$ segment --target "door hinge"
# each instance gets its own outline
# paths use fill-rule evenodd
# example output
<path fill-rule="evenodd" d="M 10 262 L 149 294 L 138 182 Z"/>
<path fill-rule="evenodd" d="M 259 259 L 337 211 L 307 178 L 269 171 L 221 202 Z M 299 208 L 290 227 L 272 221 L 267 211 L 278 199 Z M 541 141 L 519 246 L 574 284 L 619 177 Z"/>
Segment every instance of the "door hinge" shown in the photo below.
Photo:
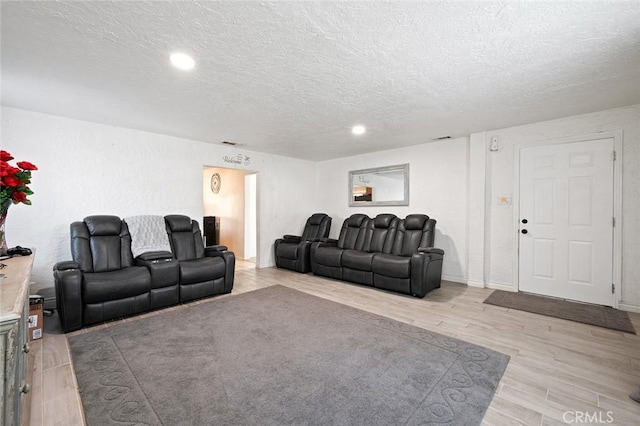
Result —
<path fill-rule="evenodd" d="M 616 156 L 616 151 L 613 151 L 612 154 L 612 160 L 615 161 L 616 161 L 617 155 Z"/>
<path fill-rule="evenodd" d="M 616 284 L 612 283 L 612 294 L 615 294 L 615 285 Z"/>
<path fill-rule="evenodd" d="M 617 226 L 616 225 L 616 218 L 614 217 L 613 216 L 612 221 L 613 227 Z"/>

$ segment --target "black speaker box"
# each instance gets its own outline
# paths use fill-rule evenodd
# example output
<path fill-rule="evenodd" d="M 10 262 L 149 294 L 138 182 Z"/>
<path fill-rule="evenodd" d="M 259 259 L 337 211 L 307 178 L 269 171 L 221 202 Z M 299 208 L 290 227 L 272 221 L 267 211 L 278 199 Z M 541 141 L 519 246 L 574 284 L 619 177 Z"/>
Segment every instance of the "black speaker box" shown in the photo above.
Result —
<path fill-rule="evenodd" d="M 220 222 L 220 218 L 215 216 L 204 216 L 203 219 L 203 235 L 205 238 L 205 245 L 208 246 L 216 245 L 220 244 L 219 236 Z"/>

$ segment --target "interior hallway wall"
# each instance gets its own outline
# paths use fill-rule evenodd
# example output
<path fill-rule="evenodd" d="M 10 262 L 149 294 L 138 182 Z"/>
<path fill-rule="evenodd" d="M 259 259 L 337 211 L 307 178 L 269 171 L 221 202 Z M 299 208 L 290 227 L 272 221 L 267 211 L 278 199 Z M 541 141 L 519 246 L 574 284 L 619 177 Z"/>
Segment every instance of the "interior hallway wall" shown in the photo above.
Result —
<path fill-rule="evenodd" d="M 36 287 L 53 286 L 52 268 L 55 262 L 70 259 L 69 223 L 93 214 L 110 214 L 122 217 L 145 214 L 161 215 L 184 214 L 200 221 L 204 215 L 202 198 L 203 170 L 204 165 L 260 172 L 257 198 L 258 223 L 267 225 L 258 227 L 258 268 L 274 265 L 273 244 L 275 239 L 292 232 L 292 228 L 301 227 L 311 211 L 316 210 L 315 183 L 315 163 L 281 156 L 253 152 L 241 149 L 136 130 L 83 121 L 2 106 L 1 134 L 2 148 L 12 153 L 17 159 L 30 161 L 40 167 L 33 175 L 31 187 L 35 193 L 31 198 L 33 206 L 15 205 L 10 208 L 7 223 L 7 238 L 10 246 L 33 247 L 37 250 L 32 278 Z"/>
<path fill-rule="evenodd" d="M 203 202 L 204 216 L 215 216 L 220 218 L 219 244 L 227 246 L 239 258 L 244 258 L 245 204 L 245 171 L 232 169 L 205 167 L 203 171 Z M 211 179 L 214 173 L 218 173 L 221 178 L 221 186 L 218 194 L 214 194 L 211 189 Z"/>

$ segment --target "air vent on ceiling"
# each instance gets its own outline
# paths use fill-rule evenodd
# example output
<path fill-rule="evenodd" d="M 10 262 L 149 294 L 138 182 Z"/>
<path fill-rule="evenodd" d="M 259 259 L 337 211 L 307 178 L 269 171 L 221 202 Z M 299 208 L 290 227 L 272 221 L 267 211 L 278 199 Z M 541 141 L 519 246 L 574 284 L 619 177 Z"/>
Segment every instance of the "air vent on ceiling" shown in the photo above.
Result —
<path fill-rule="evenodd" d="M 441 137 L 433 138 L 432 140 L 436 141 L 438 140 L 442 140 L 451 139 L 451 136 L 445 136 Z"/>

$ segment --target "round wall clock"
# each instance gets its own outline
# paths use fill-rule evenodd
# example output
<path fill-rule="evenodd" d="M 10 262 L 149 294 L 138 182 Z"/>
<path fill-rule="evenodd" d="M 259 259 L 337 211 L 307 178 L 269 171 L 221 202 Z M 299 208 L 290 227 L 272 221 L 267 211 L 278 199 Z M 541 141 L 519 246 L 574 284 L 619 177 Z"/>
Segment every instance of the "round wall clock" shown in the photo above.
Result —
<path fill-rule="evenodd" d="M 220 192 L 221 186 L 221 177 L 219 173 L 214 173 L 211 178 L 211 189 L 214 194 L 218 194 Z"/>

